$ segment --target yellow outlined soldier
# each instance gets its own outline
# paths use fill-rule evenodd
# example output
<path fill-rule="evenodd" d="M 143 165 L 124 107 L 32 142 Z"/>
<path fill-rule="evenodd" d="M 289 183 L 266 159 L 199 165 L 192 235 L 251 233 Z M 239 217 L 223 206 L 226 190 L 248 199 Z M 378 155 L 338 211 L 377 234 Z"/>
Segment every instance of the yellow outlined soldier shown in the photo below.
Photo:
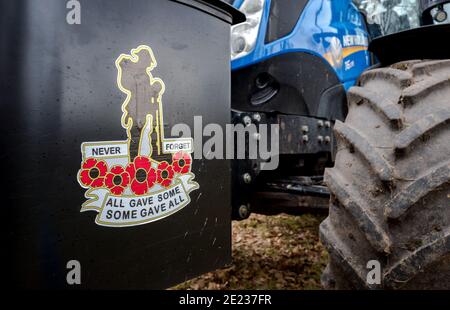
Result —
<path fill-rule="evenodd" d="M 153 52 L 150 47 L 142 45 L 132 50 L 130 55 L 125 54 L 121 54 L 116 61 L 116 65 L 118 72 L 117 83 L 121 91 L 128 95 L 122 106 L 122 125 L 127 131 L 127 135 L 130 141 L 130 160 L 132 160 L 137 156 L 142 155 L 151 157 L 155 160 L 166 159 L 162 152 L 162 140 L 164 136 L 163 121 L 162 96 L 165 90 L 165 85 L 161 79 L 153 77 L 151 72 L 157 65 Z"/>

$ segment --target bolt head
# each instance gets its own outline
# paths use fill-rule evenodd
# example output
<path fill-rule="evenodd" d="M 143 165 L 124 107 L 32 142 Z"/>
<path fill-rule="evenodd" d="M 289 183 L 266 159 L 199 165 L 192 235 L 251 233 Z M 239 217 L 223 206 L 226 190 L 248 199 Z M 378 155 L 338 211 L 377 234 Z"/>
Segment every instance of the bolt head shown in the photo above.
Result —
<path fill-rule="evenodd" d="M 241 205 L 238 210 L 239 215 L 241 219 L 245 219 L 249 217 L 250 213 L 249 207 L 246 205 Z"/>
<path fill-rule="evenodd" d="M 319 143 L 322 143 L 324 141 L 324 137 L 320 135 L 319 134 L 318 138 L 317 138 Z"/>
<path fill-rule="evenodd" d="M 245 126 L 249 126 L 251 123 L 251 119 L 250 117 L 246 115 L 246 116 L 243 117 L 243 121 L 245 125 Z"/>
<path fill-rule="evenodd" d="M 331 137 L 330 136 L 326 136 L 324 140 L 325 140 L 325 143 L 330 143 L 331 141 Z"/>
<path fill-rule="evenodd" d="M 307 133 L 309 131 L 309 127 L 305 125 L 301 126 L 301 129 L 303 133 Z"/>
<path fill-rule="evenodd" d="M 308 135 L 303 135 L 302 138 L 303 143 L 304 142 L 308 142 L 309 140 L 309 139 Z"/>
<path fill-rule="evenodd" d="M 253 113 L 253 119 L 258 122 L 262 121 L 261 120 L 261 115 L 259 113 L 255 113 L 254 115 Z"/>
<path fill-rule="evenodd" d="M 242 177 L 243 177 L 243 181 L 247 184 L 251 183 L 252 179 L 251 175 L 248 173 L 244 173 Z"/>
<path fill-rule="evenodd" d="M 325 121 L 325 123 L 324 123 L 326 128 L 330 128 L 331 126 L 331 122 L 329 121 Z"/>
<path fill-rule="evenodd" d="M 324 122 L 321 120 L 320 120 L 317 122 L 318 126 L 319 127 L 323 127 L 324 126 Z"/>

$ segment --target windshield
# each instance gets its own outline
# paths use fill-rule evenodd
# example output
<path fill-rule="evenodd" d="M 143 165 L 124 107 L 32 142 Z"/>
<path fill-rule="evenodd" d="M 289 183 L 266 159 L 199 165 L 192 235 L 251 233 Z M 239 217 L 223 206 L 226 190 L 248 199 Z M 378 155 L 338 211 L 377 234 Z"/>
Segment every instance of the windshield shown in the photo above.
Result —
<path fill-rule="evenodd" d="M 355 4 L 363 13 L 366 17 L 371 35 L 374 37 L 385 35 L 421 26 L 420 25 L 419 10 L 419 5 L 417 0 L 352 0 Z"/>

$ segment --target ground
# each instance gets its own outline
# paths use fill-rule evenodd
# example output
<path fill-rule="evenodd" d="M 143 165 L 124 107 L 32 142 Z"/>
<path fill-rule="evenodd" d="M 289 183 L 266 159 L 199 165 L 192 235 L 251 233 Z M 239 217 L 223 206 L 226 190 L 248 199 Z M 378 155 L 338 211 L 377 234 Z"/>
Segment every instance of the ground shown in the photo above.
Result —
<path fill-rule="evenodd" d="M 292 216 L 283 214 L 275 216 L 268 216 L 252 214 L 249 219 L 238 222 L 233 222 L 233 262 L 231 266 L 201 276 L 174 287 L 174 289 L 320 289 L 320 275 L 327 262 L 327 254 L 318 237 L 318 227 L 324 216 L 305 215 L 299 216 Z"/>

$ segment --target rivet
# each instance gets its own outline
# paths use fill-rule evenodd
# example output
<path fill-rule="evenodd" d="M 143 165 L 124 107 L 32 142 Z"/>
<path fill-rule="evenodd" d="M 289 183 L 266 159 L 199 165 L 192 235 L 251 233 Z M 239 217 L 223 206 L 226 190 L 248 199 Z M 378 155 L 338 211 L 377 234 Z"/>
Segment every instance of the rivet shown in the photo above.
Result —
<path fill-rule="evenodd" d="M 253 113 L 253 119 L 258 122 L 262 121 L 261 120 L 261 115 L 259 113 L 255 113 L 254 115 Z"/>
<path fill-rule="evenodd" d="M 251 123 L 251 119 L 250 117 L 246 115 L 246 116 L 243 117 L 243 121 L 245 125 L 245 126 L 249 126 L 252 122 Z"/>
<path fill-rule="evenodd" d="M 245 183 L 248 184 L 252 181 L 252 178 L 250 174 L 248 173 L 244 173 L 243 176 L 242 176 Z"/>
<path fill-rule="evenodd" d="M 239 215 L 241 219 L 245 219 L 249 216 L 250 212 L 249 207 L 246 205 L 241 205 L 238 210 Z"/>

